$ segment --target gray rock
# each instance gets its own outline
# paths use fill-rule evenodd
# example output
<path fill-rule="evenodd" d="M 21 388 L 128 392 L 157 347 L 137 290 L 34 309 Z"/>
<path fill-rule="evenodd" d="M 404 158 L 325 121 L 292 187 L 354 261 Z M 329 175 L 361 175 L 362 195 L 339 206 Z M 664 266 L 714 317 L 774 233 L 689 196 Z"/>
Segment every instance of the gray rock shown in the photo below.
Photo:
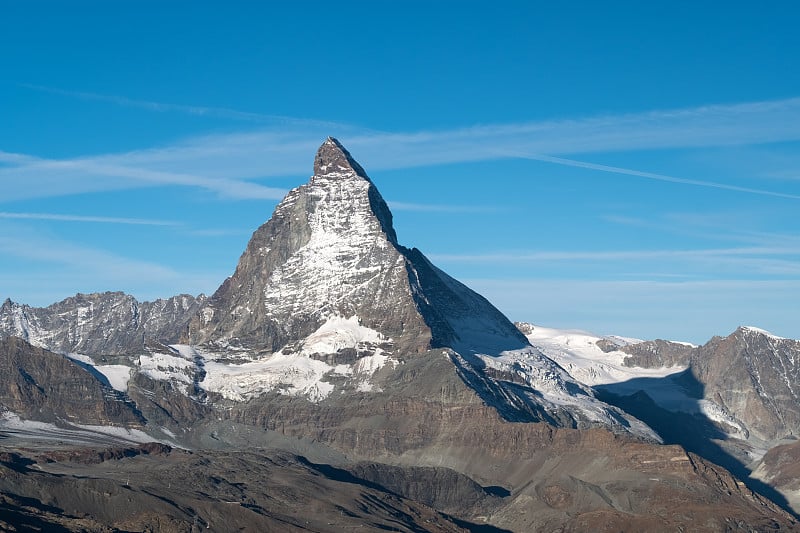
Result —
<path fill-rule="evenodd" d="M 694 351 L 694 347 L 689 345 L 659 339 L 659 340 L 648 341 L 621 346 L 615 345 L 608 350 L 601 346 L 604 351 L 619 350 L 631 355 L 624 359 L 625 366 L 633 367 L 652 368 L 688 365 Z"/>
<path fill-rule="evenodd" d="M 775 337 L 757 329 L 741 327 L 726 338 L 716 337 L 693 352 L 691 362 L 691 370 L 696 379 L 704 385 L 704 397 L 713 401 L 722 407 L 735 418 L 745 424 L 750 433 L 759 438 L 768 441 L 800 435 L 800 341 Z"/>
<path fill-rule="evenodd" d="M 146 421 L 132 403 L 121 393 L 102 383 L 88 371 L 65 357 L 31 345 L 22 339 L 10 337 L 0 341 L 0 412 L 9 411 L 27 419 L 49 422 L 67 421 L 93 425 L 143 426 Z"/>
<path fill-rule="evenodd" d="M 119 292 L 78 294 L 44 308 L 36 308 L 6 300 L 0 308 L 0 338 L 16 336 L 38 346 L 62 353 L 80 353 L 90 355 L 127 355 L 141 353 L 147 340 L 163 342 L 175 342 L 189 319 L 205 300 L 204 296 L 179 295 L 166 299 L 140 303 L 132 296 Z"/>

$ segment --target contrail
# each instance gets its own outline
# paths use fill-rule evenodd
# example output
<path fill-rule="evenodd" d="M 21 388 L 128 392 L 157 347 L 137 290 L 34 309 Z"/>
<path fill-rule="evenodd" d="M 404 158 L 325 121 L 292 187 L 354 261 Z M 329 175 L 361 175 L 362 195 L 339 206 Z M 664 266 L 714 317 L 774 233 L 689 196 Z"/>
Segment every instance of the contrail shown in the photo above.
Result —
<path fill-rule="evenodd" d="M 739 192 L 798 200 L 800 195 L 779 192 L 738 186 L 708 181 L 688 179 L 618 167 L 538 154 L 509 153 L 505 151 L 504 156 L 547 162 L 562 165 L 599 171 L 639 177 L 659 181 Z"/>

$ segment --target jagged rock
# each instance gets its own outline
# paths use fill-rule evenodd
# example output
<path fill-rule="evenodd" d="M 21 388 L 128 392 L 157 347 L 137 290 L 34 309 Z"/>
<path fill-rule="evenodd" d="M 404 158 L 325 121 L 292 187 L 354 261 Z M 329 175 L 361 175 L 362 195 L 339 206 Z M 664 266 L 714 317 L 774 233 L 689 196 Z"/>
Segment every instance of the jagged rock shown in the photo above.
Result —
<path fill-rule="evenodd" d="M 156 531 L 160 532 L 233 531 L 329 532 L 350 530 L 455 533 L 469 531 L 472 525 L 445 515 L 424 504 L 403 497 L 339 469 L 324 469 L 300 457 L 281 452 L 258 454 L 250 452 L 188 452 L 177 450 L 167 456 L 141 453 L 137 450 L 108 451 L 101 463 L 56 459 L 47 453 L 44 457 L 22 458 L 38 467 L 21 470 L 8 468 L 0 461 L 0 528 L 4 531 L 60 531 L 69 532 Z M 76 453 L 92 457 L 90 449 Z"/>
<path fill-rule="evenodd" d="M 31 345 L 15 336 L 0 340 L 0 411 L 9 411 L 26 419 L 48 422 L 64 421 L 92 425 L 142 426 L 146 422 L 141 414 L 125 396 L 112 388 L 104 385 L 88 372 L 65 357 Z"/>
<path fill-rule="evenodd" d="M 774 441 L 778 439 L 800 435 L 800 373 L 800 341 L 779 338 L 756 328 L 741 327 L 726 338 L 716 337 L 693 352 L 691 360 L 691 372 L 704 387 L 704 397 L 713 401 L 745 425 L 751 434 L 766 441 Z"/>
<path fill-rule="evenodd" d="M 684 366 L 689 364 L 695 347 L 687 344 L 668 341 L 658 339 L 656 340 L 618 346 L 614 348 L 631 355 L 624 360 L 625 365 L 631 367 L 653 368 L 662 367 Z"/>
<path fill-rule="evenodd" d="M 61 353 L 80 353 L 90 355 L 126 355 L 140 353 L 149 339 L 164 342 L 176 342 L 185 324 L 205 300 L 204 296 L 179 295 L 166 299 L 140 303 L 132 296 L 119 292 L 78 294 L 44 308 L 36 308 L 6 300 L 0 308 L 0 337 L 17 336 L 37 346 Z"/>

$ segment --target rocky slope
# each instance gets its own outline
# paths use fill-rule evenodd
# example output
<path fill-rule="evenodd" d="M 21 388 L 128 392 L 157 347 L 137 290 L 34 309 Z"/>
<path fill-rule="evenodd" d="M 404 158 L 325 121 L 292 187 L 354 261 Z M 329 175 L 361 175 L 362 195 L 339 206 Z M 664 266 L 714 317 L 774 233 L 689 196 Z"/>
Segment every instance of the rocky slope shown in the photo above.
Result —
<path fill-rule="evenodd" d="M 61 353 L 78 353 L 92 355 L 127 355 L 140 353 L 148 340 L 163 342 L 176 342 L 184 326 L 205 300 L 204 295 L 196 298 L 186 294 L 152 302 L 139 302 L 131 296 L 120 292 L 107 292 L 91 294 L 78 294 L 44 308 L 36 308 L 6 300 L 0 307 L 0 337 L 16 336 L 37 346 Z"/>
<path fill-rule="evenodd" d="M 137 408 L 124 395 L 99 381 L 96 376 L 64 357 L 31 345 L 19 338 L 11 337 L 0 339 L 0 414 L 10 412 L 25 419 L 49 422 L 75 422 L 88 425 L 141 427 L 146 422 Z"/>
<path fill-rule="evenodd" d="M 372 378 L 383 366 L 397 367 L 415 356 L 428 357 L 431 349 L 444 348 L 463 380 L 509 420 L 542 421 L 573 427 L 612 426 L 622 431 L 653 435 L 640 423 L 595 399 L 591 391 L 574 381 L 566 372 L 529 345 L 524 336 L 488 301 L 434 266 L 420 251 L 399 245 L 390 210 L 365 171 L 336 139 L 328 138 L 315 156 L 314 173 L 309 183 L 291 191 L 277 207 L 271 218 L 254 233 L 232 277 L 227 279 L 187 325 L 184 353 L 199 353 L 207 376 L 200 386 L 229 400 L 241 400 L 280 387 L 316 401 L 324 401 L 335 389 L 367 391 L 379 386 Z M 250 361 L 236 368 L 217 365 L 231 353 Z M 231 388 L 229 376 L 247 375 L 238 388 Z M 270 379 L 252 379 L 255 371 Z"/>
<path fill-rule="evenodd" d="M 188 452 L 161 446 L 146 445 L 137 448 L 78 451 L 70 454 L 45 453 L 38 455 L 0 454 L 0 529 L 7 531 L 72 531 L 79 532 L 144 531 L 172 532 L 203 531 L 340 531 L 362 528 L 367 531 L 458 532 L 469 531 L 470 524 L 461 522 L 420 503 L 405 498 L 343 470 L 328 468 L 287 453 L 273 451 L 269 454 L 208 452 Z"/>

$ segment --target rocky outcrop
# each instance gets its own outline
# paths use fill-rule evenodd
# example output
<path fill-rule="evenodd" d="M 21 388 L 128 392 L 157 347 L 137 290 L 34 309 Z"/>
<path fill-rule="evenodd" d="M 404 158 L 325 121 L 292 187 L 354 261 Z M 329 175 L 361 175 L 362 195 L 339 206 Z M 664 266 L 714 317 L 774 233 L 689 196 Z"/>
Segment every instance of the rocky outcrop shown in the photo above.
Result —
<path fill-rule="evenodd" d="M 186 323 L 205 300 L 204 295 L 197 298 L 187 295 L 174 296 L 168 299 L 140 303 L 132 296 L 119 292 L 78 294 L 44 308 L 36 308 L 6 300 L 0 307 L 0 338 L 14 336 L 21 338 L 34 345 L 61 353 L 78 353 L 90 355 L 128 355 L 142 353 L 146 341 L 176 342 Z"/>
<path fill-rule="evenodd" d="M 648 368 L 683 366 L 688 365 L 695 347 L 684 343 L 678 343 L 659 339 L 657 340 L 628 344 L 620 346 L 615 345 L 612 349 L 619 350 L 630 355 L 624 359 L 625 366 Z"/>
<path fill-rule="evenodd" d="M 31 345 L 19 338 L 9 337 L 0 341 L 0 410 L 9 411 L 26 419 L 53 422 L 61 421 L 92 425 L 142 426 L 146 421 L 132 403 L 121 393 L 103 384 L 87 371 L 65 357 Z"/>

